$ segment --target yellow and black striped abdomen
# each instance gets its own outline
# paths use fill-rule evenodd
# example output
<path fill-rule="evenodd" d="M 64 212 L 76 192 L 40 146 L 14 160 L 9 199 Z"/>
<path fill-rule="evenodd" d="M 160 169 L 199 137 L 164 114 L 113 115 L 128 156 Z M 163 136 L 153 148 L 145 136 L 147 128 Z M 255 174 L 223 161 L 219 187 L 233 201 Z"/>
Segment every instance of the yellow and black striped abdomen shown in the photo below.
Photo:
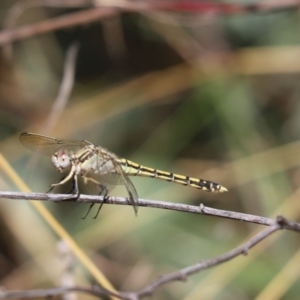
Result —
<path fill-rule="evenodd" d="M 151 168 L 138 164 L 126 159 L 118 159 L 118 161 L 121 165 L 123 169 L 128 176 L 141 176 L 155 178 L 184 185 L 189 186 L 211 192 L 225 192 L 228 190 L 220 184 L 207 180 L 194 178 L 187 176 L 175 174 L 172 173 Z"/>

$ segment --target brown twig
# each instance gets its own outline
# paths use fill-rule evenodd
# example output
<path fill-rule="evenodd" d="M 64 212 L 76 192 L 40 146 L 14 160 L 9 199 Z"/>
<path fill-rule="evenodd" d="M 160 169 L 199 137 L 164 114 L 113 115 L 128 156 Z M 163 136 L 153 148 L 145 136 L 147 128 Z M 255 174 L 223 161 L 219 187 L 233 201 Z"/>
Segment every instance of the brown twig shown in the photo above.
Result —
<path fill-rule="evenodd" d="M 269 227 L 260 232 L 248 241 L 240 246 L 226 253 L 212 259 L 205 260 L 198 263 L 194 265 L 187 267 L 175 272 L 162 276 L 158 279 L 136 293 L 136 299 L 140 299 L 143 297 L 152 295 L 159 287 L 167 283 L 175 281 L 185 281 L 191 275 L 220 264 L 230 260 L 240 255 L 247 255 L 250 249 L 260 242 L 265 239 L 278 230 L 282 229 L 283 227 L 288 226 L 289 221 L 288 221 L 282 217 L 278 217 L 276 221 Z M 290 230 L 294 230 L 294 227 L 291 227 Z"/>
<path fill-rule="evenodd" d="M 0 34 L 0 46 L 16 41 L 56 30 L 81 25 L 87 24 L 98 21 L 104 18 L 108 18 L 117 14 L 121 11 L 134 12 L 168 11 L 201 13 L 202 14 L 208 13 L 229 14 L 251 13 L 254 11 L 269 11 L 281 9 L 293 8 L 300 5 L 300 0 L 291 0 L 283 2 L 276 0 L 263 2 L 256 4 L 244 5 L 233 3 L 215 3 L 203 1 L 185 1 L 184 3 L 171 1 L 128 1 L 124 0 L 113 2 L 117 5 L 113 7 L 104 6 L 100 8 L 96 8 L 82 11 L 43 21 L 31 25 L 27 25 L 20 28 L 3 30 Z"/>
<path fill-rule="evenodd" d="M 270 226 L 274 224 L 275 220 L 270 218 L 230 211 L 223 210 L 207 207 L 202 204 L 198 206 L 169 202 L 145 199 L 138 199 L 138 206 L 143 207 L 149 207 L 161 209 L 165 209 L 189 213 L 209 215 L 224 218 L 263 225 Z M 28 200 L 51 201 L 57 202 L 66 201 L 74 201 L 74 195 L 66 194 L 57 194 L 35 193 L 13 192 L 8 192 L 0 191 L 0 198 L 4 198 L 8 199 L 17 200 L 21 199 Z M 75 202 L 86 203 L 94 203 L 99 204 L 103 202 L 103 196 L 85 195 L 81 195 Z M 127 198 L 119 197 L 110 197 L 106 200 L 105 204 L 126 205 L 131 205 Z"/>
<path fill-rule="evenodd" d="M 59 295 L 63 295 L 69 293 L 78 292 L 90 295 L 99 296 L 113 296 L 119 298 L 121 298 L 119 294 L 108 291 L 99 287 L 86 287 L 75 286 L 71 287 L 62 287 L 46 289 L 26 290 L 28 291 L 22 290 L 9 291 L 1 290 L 0 293 L 0 300 L 13 299 L 37 298 L 38 297 L 44 298 L 53 297 Z"/>
<path fill-rule="evenodd" d="M 7 30 L 3 30 L 0 34 L 0 46 L 16 41 L 38 35 L 54 31 L 60 29 L 64 28 L 68 28 L 80 25 L 89 24 L 100 20 L 104 18 L 110 17 L 118 13 L 118 10 L 114 8 L 97 8 L 95 9 L 91 9 L 78 12 L 66 15 L 48 20 L 41 21 L 34 24 L 23 26 L 20 28 Z"/>
<path fill-rule="evenodd" d="M 18 2 L 14 4 L 5 17 L 3 22 L 5 30 L 12 30 L 16 25 L 18 19 L 26 10 L 37 7 L 43 7 L 66 8 L 74 8 L 90 6 L 93 4 L 93 0 L 63 0 L 65 1 L 57 0 L 24 0 Z M 8 58 L 12 58 L 12 45 L 7 43 L 3 49 L 3 51 Z"/>

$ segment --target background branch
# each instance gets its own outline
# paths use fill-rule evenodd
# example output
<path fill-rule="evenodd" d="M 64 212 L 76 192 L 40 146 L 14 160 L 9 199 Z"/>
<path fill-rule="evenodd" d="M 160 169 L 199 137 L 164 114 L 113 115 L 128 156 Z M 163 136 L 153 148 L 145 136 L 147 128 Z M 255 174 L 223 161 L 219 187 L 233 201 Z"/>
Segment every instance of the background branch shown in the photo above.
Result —
<path fill-rule="evenodd" d="M 63 112 L 69 100 L 71 93 L 73 89 L 75 75 L 76 61 L 79 48 L 79 42 L 77 41 L 72 42 L 67 51 L 65 60 L 64 67 L 63 75 L 58 94 L 54 102 L 50 112 L 45 123 L 43 132 L 50 132 Z"/>
<path fill-rule="evenodd" d="M 49 297 L 71 292 L 81 292 L 97 296 L 110 295 L 121 299 L 132 300 L 141 299 L 145 297 L 152 296 L 158 288 L 168 283 L 175 281 L 186 281 L 188 277 L 199 272 L 221 264 L 234 258 L 240 255 L 247 255 L 250 249 L 268 237 L 275 232 L 283 228 L 295 230 L 295 224 L 299 233 L 300 231 L 300 225 L 288 220 L 281 216 L 279 216 L 273 224 L 260 232 L 243 244 L 228 252 L 214 258 L 205 260 L 172 273 L 161 276 L 156 280 L 151 283 L 144 288 L 136 292 L 125 292 L 115 293 L 106 291 L 98 287 L 84 288 L 86 287 L 67 287 L 69 288 L 62 287 L 50 289 L 45 289 L 26 291 L 2 291 L 0 294 L 0 300 L 15 298 Z"/>
<path fill-rule="evenodd" d="M 113 3 L 117 6 L 110 7 L 105 5 L 99 8 L 94 8 L 74 13 L 60 17 L 42 21 L 31 25 L 22 26 L 21 28 L 13 29 L 7 29 L 0 32 L 0 46 L 9 43 L 30 37 L 60 29 L 72 27 L 91 23 L 120 13 L 120 9 L 126 12 L 135 12 L 168 11 L 207 13 L 230 14 L 238 14 L 259 11 L 266 11 L 284 9 L 296 7 L 300 4 L 300 0 L 291 0 L 284 3 L 277 1 L 266 1 L 262 3 L 249 5 L 225 3 L 213 3 L 202 1 L 197 2 L 193 1 L 189 2 L 179 3 L 172 1 L 153 2 L 149 1 L 134 2 L 124 0 L 126 1 L 117 1 Z M 18 12 L 12 12 L 14 22 L 16 17 L 16 16 L 20 14 L 20 9 L 26 8 L 26 5 L 22 5 L 14 9 Z M 75 6 L 89 4 L 84 1 L 75 2 Z M 11 16 L 6 23 L 11 27 Z M 55 1 L 53 6 L 57 6 Z M 31 7 L 30 2 L 28 7 Z M 104 3 L 99 2 L 100 5 Z M 39 6 L 41 3 L 37 2 Z"/>
<path fill-rule="evenodd" d="M 38 289 L 25 291 L 23 290 L 8 291 L 2 290 L 0 292 L 0 300 L 12 299 L 16 299 L 44 297 L 55 297 L 53 296 L 68 294 L 66 293 L 78 292 L 91 295 L 100 296 L 114 296 L 120 298 L 119 294 L 108 291 L 99 287 L 86 287 L 75 286 L 71 287 L 60 287 L 48 289 Z"/>
<path fill-rule="evenodd" d="M 26 25 L 16 29 L 7 30 L 3 30 L 0 34 L 0 46 L 9 43 L 23 39 L 53 31 L 64 28 L 68 28 L 80 25 L 89 24 L 100 20 L 104 18 L 110 17 L 118 13 L 118 10 L 114 8 L 96 8 L 82 11 L 66 15 L 48 20 L 44 20 L 30 25 Z"/>
<path fill-rule="evenodd" d="M 260 242 L 265 239 L 278 230 L 282 228 L 283 224 L 288 224 L 284 222 L 285 219 L 280 216 L 280 221 L 276 220 L 271 226 L 265 229 L 257 234 L 252 238 L 245 243 L 238 247 L 224 254 L 214 258 L 202 261 L 194 265 L 187 267 L 175 272 L 162 276 L 157 280 L 147 286 L 136 293 L 138 295 L 137 299 L 139 299 L 143 296 L 148 296 L 152 295 L 157 288 L 167 283 L 174 281 L 186 281 L 189 276 L 191 275 L 220 264 L 230 260 L 240 255 L 247 255 L 250 249 L 256 245 Z"/>

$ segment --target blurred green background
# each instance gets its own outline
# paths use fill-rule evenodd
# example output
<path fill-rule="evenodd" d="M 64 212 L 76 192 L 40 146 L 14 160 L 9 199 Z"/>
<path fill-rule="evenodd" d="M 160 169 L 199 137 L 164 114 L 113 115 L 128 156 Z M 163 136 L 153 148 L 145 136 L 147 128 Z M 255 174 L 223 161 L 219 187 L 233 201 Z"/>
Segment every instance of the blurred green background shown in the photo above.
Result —
<path fill-rule="evenodd" d="M 57 31 L 15 42 L 12 46 L 11 57 L 7 56 L 4 47 L 0 53 L 0 149 L 2 154 L 34 192 L 45 192 L 50 184 L 59 181 L 61 175 L 54 169 L 49 158 L 32 154 L 19 143 L 18 135 L 25 130 L 61 138 L 84 139 L 109 149 L 118 155 L 151 167 L 218 182 L 230 190 L 225 194 L 212 194 L 162 181 L 143 178 L 132 178 L 141 198 L 198 205 L 202 203 L 210 207 L 269 217 L 281 214 L 295 221 L 299 220 L 300 109 L 300 34 L 299 8 L 240 14 L 169 12 L 118 13 L 110 18 L 91 24 Z M 222 254 L 241 244 L 264 227 L 258 225 L 213 217 L 140 207 L 137 218 L 129 206 L 104 205 L 98 219 L 92 219 L 94 211 L 85 220 L 81 219 L 89 206 L 77 203 L 44 204 L 118 290 L 135 290 L 143 287 L 161 275 Z M 299 237 L 294 233 L 283 231 L 258 244 L 246 257 L 240 257 L 224 264 L 192 276 L 185 282 L 176 282 L 163 286 L 154 294 L 153 299 L 298 299 L 300 291 L 299 273 L 300 268 Z M 57 244 L 59 239 L 28 201 L 0 200 L 0 271 L 1 285 L 8 289 L 23 289 L 46 288 L 60 285 L 63 271 Z M 46 126 L 61 84 L 66 53 L 73 41 L 79 41 L 80 46 L 76 62 L 75 81 L 70 98 L 51 126 Z M 37 7 L 24 8 L 14 23 L 16 27 L 79 12 L 80 8 Z M 84 267 L 74 261 L 74 284 L 89 285 L 95 281 Z M 1 166 L 0 171 L 0 190 L 18 190 Z M 16 1 L 1 1 L 0 14 L 2 30 L 11 9 Z M 126 196 L 126 191 L 118 188 L 111 194 Z M 86 296 L 79 295 L 77 299 L 93 299 Z"/>

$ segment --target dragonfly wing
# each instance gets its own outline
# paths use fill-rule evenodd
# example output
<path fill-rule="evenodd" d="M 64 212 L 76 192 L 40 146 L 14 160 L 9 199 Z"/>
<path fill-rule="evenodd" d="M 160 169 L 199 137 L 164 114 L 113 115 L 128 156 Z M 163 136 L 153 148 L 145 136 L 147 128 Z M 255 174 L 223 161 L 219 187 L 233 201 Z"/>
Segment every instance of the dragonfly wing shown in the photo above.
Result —
<path fill-rule="evenodd" d="M 137 214 L 138 206 L 138 194 L 132 182 L 126 174 L 123 169 L 121 165 L 116 161 L 114 161 L 115 165 L 116 171 L 121 177 L 123 181 L 128 193 L 130 197 L 129 198 L 134 208 L 135 213 Z"/>
<path fill-rule="evenodd" d="M 99 154 L 98 154 L 93 158 L 96 158 L 96 165 L 92 172 L 89 170 L 85 176 L 93 178 L 101 184 L 109 186 L 121 185 L 125 185 L 131 202 L 134 207 L 135 212 L 137 212 L 138 195 L 136 190 L 133 184 L 129 178 L 124 171 L 121 165 L 119 164 L 115 155 L 106 150 L 100 150 Z"/>
<path fill-rule="evenodd" d="M 60 149 L 64 149 L 72 151 L 76 151 L 86 146 L 91 144 L 85 141 L 76 140 L 62 139 L 58 139 L 42 135 L 30 133 L 25 132 L 20 135 L 20 141 L 24 146 L 32 151 L 42 154 L 50 156 Z"/>

